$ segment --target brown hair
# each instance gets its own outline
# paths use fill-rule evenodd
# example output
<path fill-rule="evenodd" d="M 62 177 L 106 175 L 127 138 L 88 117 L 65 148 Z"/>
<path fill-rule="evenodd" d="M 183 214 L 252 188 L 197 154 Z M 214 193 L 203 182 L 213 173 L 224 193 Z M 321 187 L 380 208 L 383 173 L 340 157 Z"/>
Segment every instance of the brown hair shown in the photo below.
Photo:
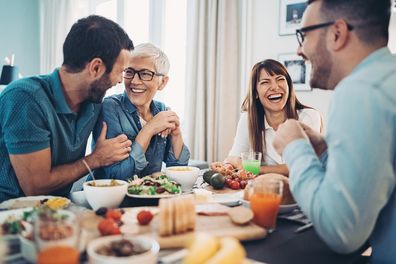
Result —
<path fill-rule="evenodd" d="M 260 75 L 261 70 L 265 70 L 269 75 L 281 75 L 285 77 L 289 88 L 289 95 L 285 107 L 287 118 L 299 120 L 297 110 L 307 108 L 311 108 L 300 103 L 295 94 L 292 80 L 286 68 L 279 61 L 268 59 L 257 63 L 252 67 L 249 83 L 247 94 L 242 104 L 241 109 L 244 113 L 245 110 L 248 114 L 248 121 L 249 137 L 250 143 L 254 151 L 262 152 L 264 158 L 265 150 L 265 132 L 265 122 L 264 124 L 265 109 L 258 98 L 257 85 Z"/>

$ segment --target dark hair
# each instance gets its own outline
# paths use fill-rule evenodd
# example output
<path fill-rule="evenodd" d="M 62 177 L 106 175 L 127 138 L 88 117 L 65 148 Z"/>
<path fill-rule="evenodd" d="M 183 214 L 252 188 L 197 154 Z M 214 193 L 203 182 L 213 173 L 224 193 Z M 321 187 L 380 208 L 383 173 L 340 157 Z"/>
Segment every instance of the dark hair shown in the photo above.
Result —
<path fill-rule="evenodd" d="M 261 102 L 257 99 L 258 95 L 257 90 L 257 84 L 259 80 L 261 70 L 263 69 L 272 76 L 277 75 L 281 75 L 285 77 L 289 88 L 289 93 L 285 107 L 286 109 L 286 114 L 288 119 L 294 119 L 298 120 L 298 115 L 297 110 L 307 108 L 311 108 L 300 103 L 295 94 L 292 80 L 286 68 L 280 62 L 270 59 L 265 60 L 255 64 L 252 69 L 247 94 L 240 110 L 248 112 L 248 123 L 250 143 L 254 151 L 262 152 L 264 157 L 265 150 L 263 146 L 265 146 L 265 133 L 262 133 L 265 129 L 264 117 L 265 111 Z"/>
<path fill-rule="evenodd" d="M 116 23 L 106 18 L 96 15 L 92 15 L 85 18 L 79 19 L 72 27 L 65 40 L 63 47 L 63 51 L 64 59 L 63 64 L 69 72 L 80 72 L 93 58 L 100 58 L 103 62 L 106 68 L 106 73 L 110 73 L 116 60 L 122 49 L 131 50 L 134 48 L 132 40 L 128 36 L 126 32 Z"/>
<path fill-rule="evenodd" d="M 387 44 L 389 37 L 389 26 L 391 10 L 391 0 L 320 0 L 321 4 L 321 16 L 328 20 L 345 19 L 349 24 L 353 26 L 359 39 L 368 44 L 374 44 L 385 41 Z M 308 0 L 308 5 L 319 0 Z"/>

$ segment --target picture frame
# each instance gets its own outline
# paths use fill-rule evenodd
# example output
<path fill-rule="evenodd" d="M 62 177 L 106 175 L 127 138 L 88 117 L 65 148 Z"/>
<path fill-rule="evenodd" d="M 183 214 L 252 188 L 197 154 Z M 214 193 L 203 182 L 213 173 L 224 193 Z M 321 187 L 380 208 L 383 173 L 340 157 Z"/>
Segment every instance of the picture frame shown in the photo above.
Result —
<path fill-rule="evenodd" d="M 278 59 L 286 68 L 293 82 L 294 90 L 297 91 L 313 91 L 309 84 L 310 69 L 309 65 L 306 64 L 304 59 L 296 54 L 290 53 L 286 53 L 282 54 L 279 54 Z"/>
<path fill-rule="evenodd" d="M 296 29 L 299 29 L 300 27 L 302 17 L 307 5 L 306 6 L 306 1 L 298 0 L 280 0 L 279 31 L 279 35 L 290 35 L 295 34 Z"/>

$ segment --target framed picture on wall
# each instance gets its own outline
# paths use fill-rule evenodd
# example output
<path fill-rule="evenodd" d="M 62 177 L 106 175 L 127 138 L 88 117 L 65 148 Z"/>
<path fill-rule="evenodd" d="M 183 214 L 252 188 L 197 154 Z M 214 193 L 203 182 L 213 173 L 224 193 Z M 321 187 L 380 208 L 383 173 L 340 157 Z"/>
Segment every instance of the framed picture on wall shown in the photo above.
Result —
<path fill-rule="evenodd" d="M 291 77 L 295 91 L 310 91 L 312 90 L 309 84 L 310 68 L 301 57 L 295 54 L 291 53 L 287 53 L 285 54 L 280 54 L 278 57 L 279 61 L 284 64 L 288 71 Z"/>
<path fill-rule="evenodd" d="M 298 0 L 280 0 L 280 10 L 279 19 L 280 17 L 279 26 L 279 35 L 288 35 L 295 34 L 296 29 L 300 28 L 301 20 L 304 12 L 306 8 L 306 1 Z"/>

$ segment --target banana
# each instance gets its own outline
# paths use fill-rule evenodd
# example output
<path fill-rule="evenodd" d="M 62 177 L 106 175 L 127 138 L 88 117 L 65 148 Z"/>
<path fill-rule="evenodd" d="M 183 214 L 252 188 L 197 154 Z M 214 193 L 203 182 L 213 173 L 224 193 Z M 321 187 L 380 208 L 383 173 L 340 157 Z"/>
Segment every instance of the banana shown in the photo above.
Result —
<path fill-rule="evenodd" d="M 192 243 L 186 256 L 183 260 L 182 264 L 200 264 L 205 262 L 214 255 L 216 254 L 220 247 L 219 242 L 215 237 L 205 233 L 197 233 Z"/>
<path fill-rule="evenodd" d="M 209 259 L 207 260 L 206 264 L 221 264 L 225 263 L 230 264 L 238 264 L 243 263 L 244 260 L 246 256 L 246 254 L 245 250 L 242 246 L 238 240 L 232 237 L 225 237 L 220 239 L 220 250 L 213 256 Z"/>

